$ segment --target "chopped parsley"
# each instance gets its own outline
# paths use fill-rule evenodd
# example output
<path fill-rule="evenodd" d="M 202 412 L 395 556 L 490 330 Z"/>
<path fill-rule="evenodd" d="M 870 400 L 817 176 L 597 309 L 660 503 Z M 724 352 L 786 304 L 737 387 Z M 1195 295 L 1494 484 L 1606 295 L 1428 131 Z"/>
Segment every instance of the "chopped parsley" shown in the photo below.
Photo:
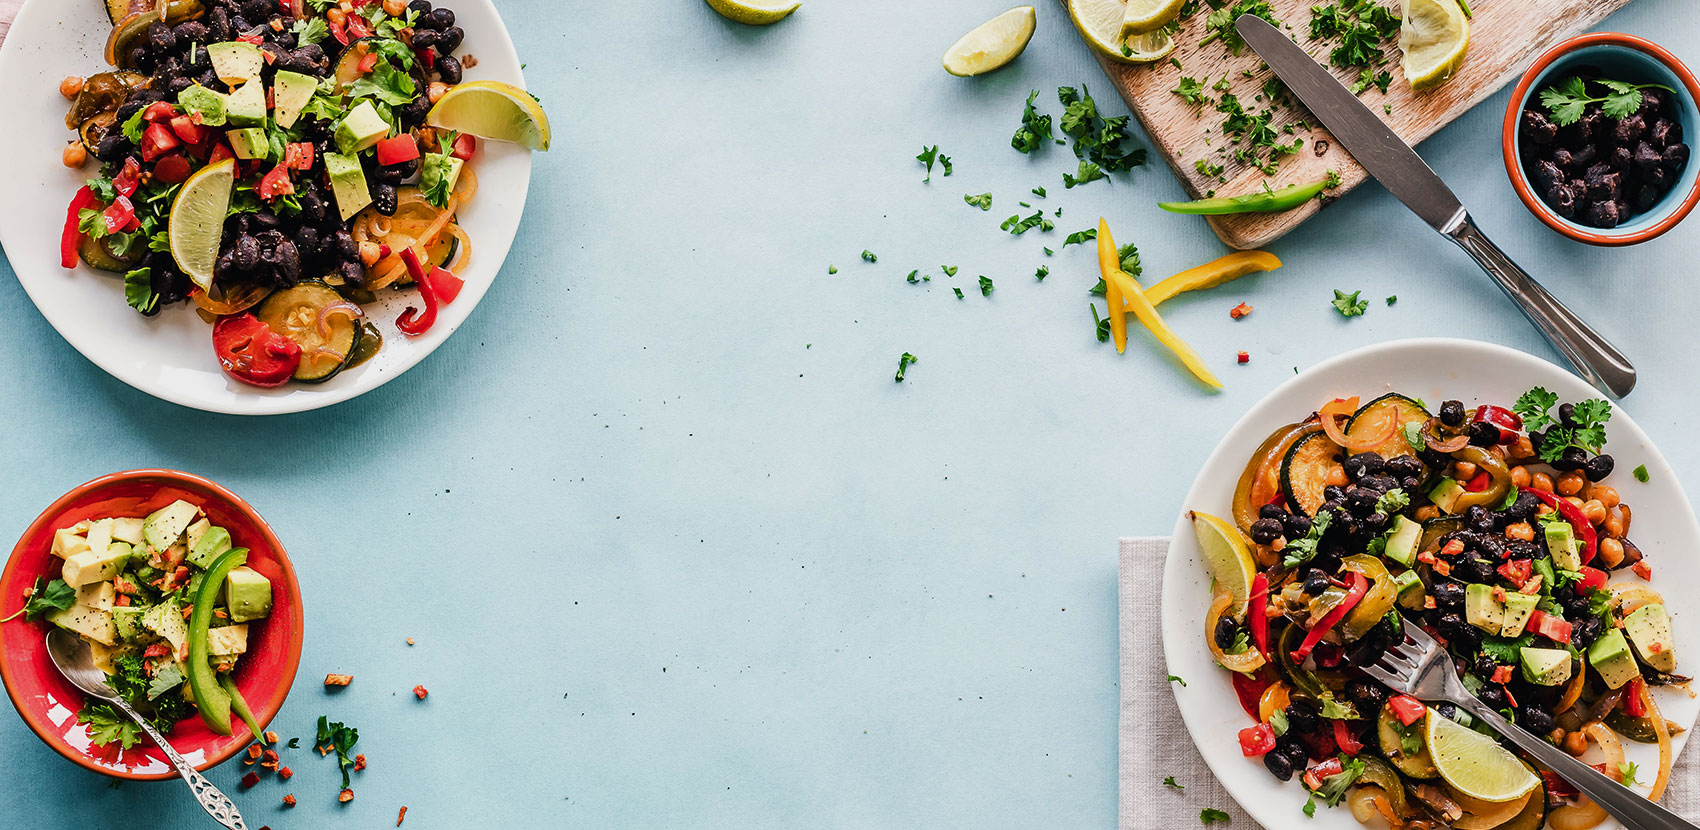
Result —
<path fill-rule="evenodd" d="M 1589 399 L 1575 403 L 1569 425 L 1565 424 L 1553 411 L 1558 402 L 1558 395 L 1542 387 L 1536 387 L 1521 395 L 1513 405 L 1512 410 L 1524 420 L 1524 428 L 1532 432 L 1545 430 L 1537 449 L 1541 459 L 1549 463 L 1560 459 L 1567 448 L 1574 446 L 1595 454 L 1601 453 L 1606 442 L 1605 428 L 1611 417 L 1611 404 L 1603 399 Z"/>
<path fill-rule="evenodd" d="M 1087 241 L 1096 239 L 1096 228 L 1091 228 L 1069 234 L 1065 239 L 1062 247 L 1066 248 L 1069 244 L 1082 244 Z M 1048 253 L 1050 249 L 1046 249 Z"/>
<path fill-rule="evenodd" d="M 1342 291 L 1336 289 L 1331 304 L 1342 317 L 1350 318 L 1363 315 L 1367 310 L 1368 302 L 1358 298 L 1362 291 L 1354 291 L 1349 295 Z"/>
<path fill-rule="evenodd" d="M 979 207 L 983 211 L 989 211 L 992 204 L 992 194 L 988 192 L 977 196 L 973 195 L 965 194 L 963 198 L 966 204 Z"/>
<path fill-rule="evenodd" d="M 1187 686 L 1186 681 L 1180 677 L 1175 675 L 1168 675 L 1167 678 L 1169 682 L 1179 682 L 1183 688 Z"/>
<path fill-rule="evenodd" d="M 942 265 L 941 269 L 947 277 L 954 277 L 958 271 L 958 267 L 953 265 Z"/>
<path fill-rule="evenodd" d="M 1196 78 L 1181 76 L 1177 87 L 1170 91 L 1179 96 L 1187 103 L 1197 107 L 1212 101 L 1204 83 Z"/>
<path fill-rule="evenodd" d="M 828 272 L 829 275 L 838 273 L 838 269 L 833 265 L 829 265 Z"/>
<path fill-rule="evenodd" d="M 1402 18 L 1396 9 L 1379 5 L 1371 0 L 1342 0 L 1342 2 L 1313 6 L 1309 32 L 1312 39 L 1338 42 L 1329 55 L 1330 63 L 1339 68 L 1369 67 L 1385 62 L 1383 47 L 1399 35 Z"/>
<path fill-rule="evenodd" d="M 1638 770 L 1636 763 L 1626 761 L 1618 764 L 1618 769 L 1622 778 L 1621 782 L 1624 786 L 1629 787 L 1637 786 L 1639 783 L 1636 778 Z"/>
<path fill-rule="evenodd" d="M 905 380 L 906 372 L 911 364 L 918 363 L 918 359 L 911 353 L 905 352 L 900 356 L 899 365 L 895 377 L 895 382 L 900 383 Z"/>
<path fill-rule="evenodd" d="M 1052 116 L 1048 114 L 1040 114 L 1035 107 L 1035 102 L 1040 93 L 1036 89 L 1028 97 L 1021 121 L 1021 125 L 1012 138 L 1012 147 L 1023 154 L 1029 154 L 1043 145 L 1048 140 L 1053 139 L 1052 124 Z"/>
<path fill-rule="evenodd" d="M 1046 198 L 1047 194 L 1045 188 L 1042 186 L 1032 188 L 1031 192 L 1039 198 Z"/>
<path fill-rule="evenodd" d="M 1024 219 L 1017 215 L 1013 215 L 1000 224 L 1000 229 L 1007 231 L 1013 235 L 1020 235 L 1032 229 L 1037 228 L 1044 232 L 1048 232 L 1054 229 L 1055 225 L 1051 220 L 1045 217 L 1043 211 L 1039 211 L 1031 216 Z"/>
<path fill-rule="evenodd" d="M 1208 825 L 1219 822 L 1226 823 L 1230 821 L 1229 814 L 1221 810 L 1210 808 L 1204 808 L 1200 814 L 1200 820 L 1204 825 Z"/>
<path fill-rule="evenodd" d="M 1084 84 L 1077 90 L 1072 87 L 1059 87 L 1058 98 L 1066 109 L 1059 123 L 1060 129 L 1074 140 L 1073 149 L 1077 158 L 1095 165 L 1105 174 L 1128 171 L 1145 163 L 1146 151 L 1142 148 L 1125 148 L 1124 144 L 1133 138 L 1128 129 L 1130 116 L 1102 117 Z M 1077 182 L 1094 180 L 1086 177 L 1086 168 L 1082 167 L 1076 178 Z"/>
<path fill-rule="evenodd" d="M 1284 567 L 1290 570 L 1308 561 L 1316 555 L 1318 546 L 1332 521 L 1332 513 L 1327 511 L 1319 511 L 1313 519 L 1311 528 L 1304 537 L 1288 543 L 1282 550 Z"/>
<path fill-rule="evenodd" d="M 102 703 L 84 706 L 78 714 L 77 721 L 87 726 L 93 745 L 104 746 L 117 742 L 125 751 L 142 742 L 142 731 L 138 725 L 111 705 Z"/>
<path fill-rule="evenodd" d="M 1387 306 L 1392 306 L 1396 303 L 1398 299 L 1396 295 L 1391 295 L 1384 299 Z"/>
<path fill-rule="evenodd" d="M 334 750 L 342 776 L 342 789 L 348 789 L 350 782 L 349 774 L 355 763 L 351 752 L 358 739 L 358 730 L 338 722 L 328 722 L 326 715 L 318 718 L 315 746 L 323 754 Z"/>
<path fill-rule="evenodd" d="M 1246 44 L 1234 27 L 1234 22 L 1242 15 L 1250 14 L 1262 18 L 1278 28 L 1281 24 L 1268 0 L 1237 0 L 1231 5 L 1226 5 L 1216 9 L 1209 14 L 1205 24 L 1207 34 L 1200 40 L 1200 47 L 1219 39 L 1230 54 L 1239 55 Z"/>
<path fill-rule="evenodd" d="M 24 606 L 20 611 L 0 622 L 5 622 L 22 615 L 26 620 L 33 621 L 38 620 L 51 611 L 68 609 L 75 603 L 75 591 L 62 579 L 47 581 L 42 578 L 38 578 L 31 593 Z"/>
<path fill-rule="evenodd" d="M 993 280 L 985 276 L 981 275 L 978 278 L 979 289 L 983 297 L 990 297 L 995 289 Z"/>
<path fill-rule="evenodd" d="M 145 315 L 153 313 L 158 307 L 159 297 L 153 290 L 151 282 L 151 269 L 147 266 L 127 272 L 124 276 L 124 296 L 128 305 Z"/>
<path fill-rule="evenodd" d="M 957 299 L 964 299 L 964 294 L 960 287 L 953 287 L 953 290 Z"/>
<path fill-rule="evenodd" d="M 877 262 L 877 255 L 866 249 L 860 254 L 861 259 L 866 262 L 871 263 Z"/>
<path fill-rule="evenodd" d="M 1185 786 L 1178 783 L 1173 775 L 1164 778 L 1163 784 L 1171 789 L 1180 790 L 1184 790 Z"/>
<path fill-rule="evenodd" d="M 1633 477 L 1639 482 L 1646 483 L 1650 480 L 1650 476 L 1645 464 L 1636 467 L 1632 472 Z"/>
<path fill-rule="evenodd" d="M 1080 160 L 1076 173 L 1072 175 L 1064 173 L 1063 178 L 1066 189 L 1071 189 L 1076 186 L 1107 178 L 1100 166 L 1089 161 Z"/>
<path fill-rule="evenodd" d="M 1095 334 L 1097 341 L 1101 343 L 1107 342 L 1112 335 L 1110 321 L 1106 318 L 1100 316 L 1095 304 L 1089 303 L 1089 308 L 1093 316 L 1095 327 Z"/>
<path fill-rule="evenodd" d="M 926 176 L 924 183 L 930 182 L 930 177 L 935 161 L 943 165 L 943 176 L 949 176 L 952 172 L 952 164 L 950 158 L 940 153 L 938 145 L 934 145 L 930 147 L 924 147 L 922 152 L 915 158 L 926 167 Z"/>
<path fill-rule="evenodd" d="M 1395 516 L 1409 506 L 1411 497 L 1401 488 L 1395 488 L 1382 495 L 1376 502 L 1375 511 L 1388 516 Z"/>
<path fill-rule="evenodd" d="M 1048 266 L 1039 266 L 1036 271 L 1035 276 L 1037 280 L 1042 282 L 1049 274 L 1049 270 Z"/>
<path fill-rule="evenodd" d="M 1316 795 L 1321 796 L 1329 807 L 1337 806 L 1342 801 L 1350 787 L 1364 771 L 1366 765 L 1362 760 L 1341 755 L 1342 771 L 1322 779 L 1320 786 L 1314 791 Z"/>

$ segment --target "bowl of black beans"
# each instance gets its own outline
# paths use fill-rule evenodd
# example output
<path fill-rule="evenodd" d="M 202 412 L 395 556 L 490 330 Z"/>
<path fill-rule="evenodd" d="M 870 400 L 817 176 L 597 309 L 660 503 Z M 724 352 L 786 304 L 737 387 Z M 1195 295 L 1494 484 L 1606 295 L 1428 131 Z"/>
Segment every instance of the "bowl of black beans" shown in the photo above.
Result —
<path fill-rule="evenodd" d="M 1691 143 L 1700 127 L 1700 86 L 1691 72 L 1670 52 L 1645 39 L 1618 33 L 1591 33 L 1562 42 L 1537 59 L 1514 89 L 1505 119 L 1502 141 L 1507 172 L 1520 199 L 1538 219 L 1565 236 L 1593 245 L 1620 246 L 1644 242 L 1665 232 L 1686 217 L 1700 199 L 1700 166 L 1690 160 Z"/>

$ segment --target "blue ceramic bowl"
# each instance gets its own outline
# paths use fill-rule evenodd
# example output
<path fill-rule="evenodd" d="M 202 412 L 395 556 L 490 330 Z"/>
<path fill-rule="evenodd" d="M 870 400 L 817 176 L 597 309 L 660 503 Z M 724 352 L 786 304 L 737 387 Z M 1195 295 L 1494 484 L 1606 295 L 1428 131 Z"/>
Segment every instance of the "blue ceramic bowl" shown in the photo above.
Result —
<path fill-rule="evenodd" d="M 1700 84 L 1686 66 L 1667 50 L 1645 39 L 1621 33 L 1593 33 L 1566 40 L 1540 56 L 1515 86 L 1504 120 L 1502 146 L 1506 171 L 1521 201 L 1537 218 L 1561 234 L 1581 242 L 1603 246 L 1622 246 L 1647 241 L 1669 230 L 1686 217 L 1700 199 L 1700 160 L 1691 157 L 1680 171 L 1675 185 L 1648 211 L 1633 214 L 1618 227 L 1607 229 L 1584 225 L 1559 215 L 1538 196 L 1523 169 L 1518 125 L 1524 108 L 1538 104 L 1540 91 L 1586 69 L 1609 78 L 1637 84 L 1658 83 L 1675 91 L 1673 104 L 1665 110 L 1680 124 L 1682 139 L 1692 149 L 1700 131 Z"/>

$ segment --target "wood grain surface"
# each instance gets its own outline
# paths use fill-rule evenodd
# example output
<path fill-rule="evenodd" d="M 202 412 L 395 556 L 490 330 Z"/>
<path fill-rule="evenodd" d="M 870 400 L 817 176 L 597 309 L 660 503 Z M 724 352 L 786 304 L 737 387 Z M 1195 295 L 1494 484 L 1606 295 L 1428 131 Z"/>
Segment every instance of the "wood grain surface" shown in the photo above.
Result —
<path fill-rule="evenodd" d="M 1367 174 L 1295 100 L 1278 106 L 1272 122 L 1278 129 L 1290 123 L 1305 141 L 1298 153 L 1284 158 L 1274 178 L 1231 158 L 1220 130 L 1222 115 L 1209 107 L 1195 108 L 1173 93 L 1183 74 L 1213 83 L 1226 76 L 1236 97 L 1250 110 L 1270 72 L 1249 48 L 1234 56 L 1219 42 L 1200 46 L 1207 9 L 1184 22 L 1173 56 L 1182 66 L 1165 61 L 1145 66 L 1130 66 L 1099 58 L 1108 76 L 1153 141 L 1155 148 L 1193 196 L 1242 194 L 1260 190 L 1266 181 L 1272 187 L 1317 180 L 1336 169 L 1344 181 L 1331 193 L 1341 195 L 1365 180 Z M 1372 87 L 1359 96 L 1403 138 L 1414 146 L 1511 81 L 1543 51 L 1626 5 L 1630 0 L 1472 0 L 1471 42 L 1466 60 L 1458 75 L 1437 89 L 1413 93 L 1399 66 L 1397 45 L 1389 44 L 1386 68 L 1394 77 L 1386 95 Z M 1227 245 L 1242 249 L 1259 247 L 1282 236 L 1319 210 L 1322 202 L 1314 201 L 1303 207 L 1278 214 L 1246 214 L 1208 218 L 1215 232 Z M 1284 26 L 1311 55 L 1326 60 L 1332 45 L 1308 40 L 1312 0 L 1270 0 Z M 1198 159 L 1225 166 L 1226 183 L 1200 173 L 1194 166 Z M 1333 69 L 1334 74 L 1350 85 L 1359 72 Z"/>

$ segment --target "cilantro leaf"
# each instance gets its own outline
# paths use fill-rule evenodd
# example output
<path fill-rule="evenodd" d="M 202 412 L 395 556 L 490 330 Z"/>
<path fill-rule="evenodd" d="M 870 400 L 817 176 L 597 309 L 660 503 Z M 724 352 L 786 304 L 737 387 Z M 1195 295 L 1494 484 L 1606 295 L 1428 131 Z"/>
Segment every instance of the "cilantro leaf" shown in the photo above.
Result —
<path fill-rule="evenodd" d="M 20 611 L 26 620 L 33 621 L 40 619 L 50 612 L 56 610 L 66 610 L 75 603 L 75 591 L 62 579 L 47 581 L 38 577 L 31 594 Z"/>
<path fill-rule="evenodd" d="M 1105 174 L 1100 166 L 1089 161 L 1080 160 L 1076 173 L 1072 175 L 1065 173 L 1063 177 L 1066 189 L 1071 189 L 1075 186 L 1106 178 Z"/>
<path fill-rule="evenodd" d="M 1290 542 L 1282 549 L 1284 567 L 1291 570 L 1315 557 L 1320 542 L 1332 522 L 1332 511 L 1319 511 L 1313 519 L 1311 527 L 1304 537 Z"/>
<path fill-rule="evenodd" d="M 1642 90 L 1650 88 L 1671 91 L 1668 87 L 1657 83 L 1635 84 L 1607 79 L 1598 79 L 1591 82 L 1606 89 L 1604 95 L 1591 95 L 1588 89 L 1589 82 L 1577 76 L 1572 76 L 1542 90 L 1539 96 L 1540 102 L 1551 113 L 1551 119 L 1557 126 L 1567 126 L 1580 120 L 1586 111 L 1588 104 L 1600 103 L 1602 113 L 1613 120 L 1626 118 L 1638 110 L 1642 102 Z"/>
<path fill-rule="evenodd" d="M 1170 92 L 1179 96 L 1189 104 L 1198 107 L 1211 101 L 1205 83 L 1195 78 L 1183 76 L 1179 80 L 1178 86 Z"/>
<path fill-rule="evenodd" d="M 1174 776 L 1169 776 L 1164 779 L 1163 784 L 1170 788 L 1178 790 L 1184 790 L 1185 786 L 1178 783 Z"/>
<path fill-rule="evenodd" d="M 142 741 L 142 729 L 133 721 L 109 704 L 84 705 L 77 717 L 77 721 L 87 726 L 93 745 L 105 746 L 117 742 L 122 748 L 128 750 Z"/>
<path fill-rule="evenodd" d="M 1204 825 L 1208 825 L 1219 822 L 1224 823 L 1229 822 L 1231 818 L 1229 814 L 1221 810 L 1210 808 L 1204 808 L 1200 814 L 1200 820 Z"/>
<path fill-rule="evenodd" d="M 358 78 L 348 86 L 347 95 L 352 98 L 369 97 L 393 106 L 409 105 L 415 99 L 417 91 L 414 79 L 408 74 L 397 69 L 388 60 L 378 60 L 371 72 Z"/>
<path fill-rule="evenodd" d="M 1637 786 L 1639 783 L 1636 778 L 1638 770 L 1636 763 L 1626 761 L 1618 764 L 1618 769 L 1622 778 L 1621 782 L 1624 786 L 1629 787 Z"/>
<path fill-rule="evenodd" d="M 923 181 L 926 183 L 930 182 L 930 175 L 935 162 L 938 156 L 938 145 L 933 145 L 929 147 L 924 146 L 922 152 L 916 156 L 917 161 L 921 162 L 926 168 L 926 176 Z"/>
<path fill-rule="evenodd" d="M 1341 772 L 1324 778 L 1315 793 L 1324 799 L 1328 806 L 1336 806 L 1342 801 L 1350 787 L 1364 771 L 1366 765 L 1362 760 L 1341 755 L 1343 768 Z"/>
<path fill-rule="evenodd" d="M 1072 244 L 1082 244 L 1087 241 L 1096 239 L 1096 228 L 1091 228 L 1069 234 L 1065 239 L 1062 248 Z"/>
<path fill-rule="evenodd" d="M 965 194 L 963 198 L 968 205 L 980 207 L 981 211 L 989 211 L 992 205 L 992 194 L 988 192 L 977 196 Z"/>
<path fill-rule="evenodd" d="M 147 697 L 154 700 L 167 692 L 180 686 L 185 680 L 184 673 L 173 664 L 162 664 L 155 672 L 147 687 Z"/>
<path fill-rule="evenodd" d="M 899 365 L 894 381 L 900 383 L 904 381 L 908 367 L 912 364 L 917 363 L 918 359 L 912 353 L 905 352 L 900 356 Z"/>
<path fill-rule="evenodd" d="M 144 267 L 127 272 L 124 277 L 124 294 L 127 304 L 144 315 L 150 314 L 157 309 L 159 296 L 153 291 L 151 279 L 151 268 Z"/>
<path fill-rule="evenodd" d="M 324 41 L 330 35 L 328 27 L 324 19 L 319 17 L 313 17 L 309 19 L 295 21 L 292 30 L 296 36 L 298 47 L 305 46 Z"/>
<path fill-rule="evenodd" d="M 342 776 L 342 789 L 348 788 L 350 781 L 349 773 L 355 762 L 351 752 L 358 740 L 358 730 L 338 722 L 328 722 L 327 716 L 321 716 L 318 720 L 315 745 L 324 751 L 335 751 Z"/>
<path fill-rule="evenodd" d="M 1396 515 L 1410 505 L 1410 496 L 1401 488 L 1395 488 L 1382 495 L 1376 502 L 1375 511 L 1390 517 Z"/>

